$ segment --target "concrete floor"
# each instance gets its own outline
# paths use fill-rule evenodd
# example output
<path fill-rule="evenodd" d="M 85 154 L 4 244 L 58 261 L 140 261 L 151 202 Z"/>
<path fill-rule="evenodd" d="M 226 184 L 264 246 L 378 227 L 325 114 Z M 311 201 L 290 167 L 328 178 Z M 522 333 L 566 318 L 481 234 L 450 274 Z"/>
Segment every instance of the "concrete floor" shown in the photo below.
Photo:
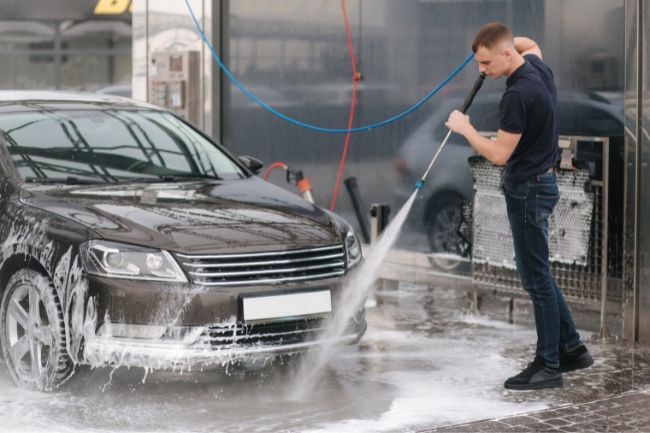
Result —
<path fill-rule="evenodd" d="M 260 432 L 273 431 L 357 432 L 430 430 L 481 420 L 512 417 L 610 397 L 641 388 L 650 383 L 650 350 L 619 342 L 589 344 L 597 362 L 591 369 L 566 375 L 564 389 L 535 392 L 506 392 L 502 386 L 504 379 L 518 371 L 531 359 L 535 335 L 531 324 L 514 324 L 466 313 L 469 303 L 463 291 L 402 284 L 399 289 L 378 292 L 376 306 L 367 310 L 369 330 L 357 346 L 346 347 L 337 354 L 318 386 L 303 402 L 287 399 L 298 359 L 271 363 L 256 371 L 236 367 L 179 373 L 155 371 L 145 377 L 142 369 L 80 369 L 64 388 L 52 393 L 40 393 L 21 390 L 13 385 L 4 366 L 0 369 L 0 430 L 4 432 L 135 432 Z M 581 332 L 586 340 L 590 333 Z"/>

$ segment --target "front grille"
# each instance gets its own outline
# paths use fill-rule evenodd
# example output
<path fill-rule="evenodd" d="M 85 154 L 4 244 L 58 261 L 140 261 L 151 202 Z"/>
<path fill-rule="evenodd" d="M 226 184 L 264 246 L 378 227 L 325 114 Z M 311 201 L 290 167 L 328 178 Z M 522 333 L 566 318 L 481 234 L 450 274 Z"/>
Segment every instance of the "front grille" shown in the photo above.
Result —
<path fill-rule="evenodd" d="M 191 255 L 177 254 L 184 269 L 190 277 L 193 283 L 209 286 L 272 284 L 294 281 L 316 280 L 338 276 L 345 274 L 345 252 L 342 244 L 305 249 L 252 253 L 213 255 Z"/>
<path fill-rule="evenodd" d="M 325 323 L 324 319 L 304 319 L 300 320 L 253 325 L 238 323 L 232 326 L 211 326 L 201 335 L 200 342 L 212 348 L 233 347 L 255 345 L 282 345 L 298 343 L 315 339 L 317 335 L 323 328 Z"/>

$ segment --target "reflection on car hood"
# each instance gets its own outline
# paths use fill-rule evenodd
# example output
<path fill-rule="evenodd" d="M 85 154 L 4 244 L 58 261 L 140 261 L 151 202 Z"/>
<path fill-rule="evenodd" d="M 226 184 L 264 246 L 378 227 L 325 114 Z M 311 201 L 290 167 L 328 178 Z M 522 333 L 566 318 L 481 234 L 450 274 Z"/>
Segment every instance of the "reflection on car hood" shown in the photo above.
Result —
<path fill-rule="evenodd" d="M 233 181 L 198 181 L 171 183 L 55 186 L 49 185 L 25 185 L 21 199 L 27 203 L 79 223 L 93 230 L 101 237 L 117 241 L 154 247 L 180 252 L 201 254 L 219 251 L 240 252 L 274 249 L 286 249 L 297 246 L 328 244 L 341 242 L 341 236 L 335 223 L 324 211 L 293 194 L 253 176 L 252 178 Z"/>

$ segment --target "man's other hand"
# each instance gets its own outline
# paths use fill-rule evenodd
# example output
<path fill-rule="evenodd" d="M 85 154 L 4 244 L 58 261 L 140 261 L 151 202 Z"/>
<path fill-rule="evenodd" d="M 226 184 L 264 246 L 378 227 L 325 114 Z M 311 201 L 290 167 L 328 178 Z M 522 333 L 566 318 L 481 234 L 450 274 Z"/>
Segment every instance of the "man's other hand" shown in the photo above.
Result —
<path fill-rule="evenodd" d="M 445 124 L 448 128 L 454 132 L 459 134 L 465 136 L 467 132 L 471 130 L 472 127 L 470 123 L 469 116 L 462 113 L 458 110 L 454 110 L 450 115 L 447 122 Z"/>

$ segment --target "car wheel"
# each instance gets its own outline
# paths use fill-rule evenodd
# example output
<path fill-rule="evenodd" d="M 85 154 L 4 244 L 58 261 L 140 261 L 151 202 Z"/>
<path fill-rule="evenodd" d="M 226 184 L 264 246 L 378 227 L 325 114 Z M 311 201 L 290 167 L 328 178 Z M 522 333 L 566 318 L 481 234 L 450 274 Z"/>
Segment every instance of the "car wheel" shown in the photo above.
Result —
<path fill-rule="evenodd" d="M 448 195 L 439 200 L 432 206 L 427 218 L 427 233 L 430 249 L 432 253 L 440 253 L 463 257 L 469 257 L 469 246 L 466 240 L 461 237 L 458 232 L 462 221 L 462 212 L 463 200 L 460 196 L 454 195 Z M 455 269 L 462 261 L 449 257 L 433 256 L 432 260 L 438 267 L 448 270 Z"/>
<path fill-rule="evenodd" d="M 62 309 L 51 280 L 35 270 L 25 269 L 17 272 L 11 277 L 5 288 L 0 307 L 0 336 L 3 354 L 11 376 L 19 386 L 41 390 L 49 390 L 64 382 L 72 373 L 72 363 L 66 351 L 66 340 Z"/>

